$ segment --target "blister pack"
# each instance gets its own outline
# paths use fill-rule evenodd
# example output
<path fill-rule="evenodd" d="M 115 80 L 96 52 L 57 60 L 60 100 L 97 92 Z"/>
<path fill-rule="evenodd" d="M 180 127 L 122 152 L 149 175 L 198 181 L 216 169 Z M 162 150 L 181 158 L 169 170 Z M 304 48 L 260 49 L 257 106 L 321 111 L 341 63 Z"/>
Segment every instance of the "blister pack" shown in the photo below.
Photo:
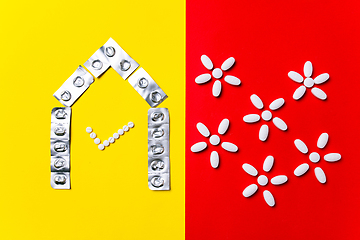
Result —
<path fill-rule="evenodd" d="M 110 66 L 110 64 L 107 58 L 101 49 L 98 49 L 84 64 L 85 67 L 97 78 L 107 71 Z"/>

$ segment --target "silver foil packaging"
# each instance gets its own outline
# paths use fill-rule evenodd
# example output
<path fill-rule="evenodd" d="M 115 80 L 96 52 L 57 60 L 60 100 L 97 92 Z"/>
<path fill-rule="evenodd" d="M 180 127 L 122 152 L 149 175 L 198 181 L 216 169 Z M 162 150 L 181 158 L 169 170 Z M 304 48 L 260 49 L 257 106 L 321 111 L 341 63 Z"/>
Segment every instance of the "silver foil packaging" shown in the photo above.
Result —
<path fill-rule="evenodd" d="M 152 108 L 148 110 L 148 185 L 151 190 L 170 190 L 170 162 L 169 155 L 170 157 L 169 134 L 169 112 L 167 108 Z"/>
<path fill-rule="evenodd" d="M 85 67 L 97 78 L 107 71 L 110 66 L 110 64 L 107 59 L 107 58 L 101 50 L 102 49 L 98 49 L 84 64 Z"/>
<path fill-rule="evenodd" d="M 51 163 L 50 167 L 51 171 L 51 180 L 50 178 L 51 187 L 55 189 L 70 189 L 70 137 L 71 107 L 56 107 L 52 109 L 51 116 L 51 124 L 50 143 Z"/>

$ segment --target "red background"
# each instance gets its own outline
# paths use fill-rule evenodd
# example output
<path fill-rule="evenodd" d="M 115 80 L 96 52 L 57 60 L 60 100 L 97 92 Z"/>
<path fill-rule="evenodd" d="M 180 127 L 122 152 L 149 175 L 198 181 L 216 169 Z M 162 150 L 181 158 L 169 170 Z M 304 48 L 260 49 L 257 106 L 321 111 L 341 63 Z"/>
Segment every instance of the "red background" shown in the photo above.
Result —
<path fill-rule="evenodd" d="M 358 104 L 360 41 L 359 29 L 360 1 L 231 1 L 197 0 L 187 2 L 187 41 L 186 153 L 186 239 L 360 239 L 359 220 L 360 209 L 359 178 L 360 160 L 358 156 L 359 116 Z M 288 131 L 282 132 L 269 122 L 270 134 L 265 144 L 258 139 L 258 133 L 263 121 L 253 124 L 244 123 L 242 119 L 245 114 L 262 113 L 251 104 L 250 95 L 254 93 L 261 97 L 267 109 L 272 101 L 280 97 L 285 98 L 285 106 L 272 114 L 284 120 L 288 126 Z M 201 54 L 209 55 L 216 67 L 220 67 L 223 61 L 232 55 L 237 61 L 227 73 L 241 79 L 242 85 L 234 88 L 222 80 L 223 89 L 220 98 L 213 97 L 211 91 L 214 80 L 202 85 L 197 85 L 194 80 L 198 75 L 210 72 L 200 63 Z M 326 92 L 328 98 L 325 102 L 315 98 L 308 89 L 302 100 L 294 101 L 292 95 L 300 85 L 289 79 L 287 73 L 292 70 L 303 75 L 303 65 L 308 60 L 312 62 L 314 68 L 313 77 L 326 72 L 330 74 L 330 80 L 318 87 Z M 242 192 L 246 186 L 256 182 L 257 178 L 246 174 L 241 167 L 243 163 L 250 163 L 262 173 L 263 161 L 268 154 L 276 157 L 273 169 L 266 175 L 270 178 L 276 175 L 285 174 L 290 178 L 286 184 L 279 186 L 268 185 L 261 188 L 250 198 L 243 197 Z M 216 135 L 219 123 L 224 117 L 230 119 L 230 129 L 220 140 L 234 142 L 240 148 L 238 153 L 228 153 L 219 146 L 210 146 L 202 153 L 192 153 L 189 148 L 196 142 L 209 140 L 198 133 L 195 123 L 202 122 Z M 317 151 L 322 157 L 319 163 L 315 164 L 297 150 L 293 143 L 296 138 L 303 140 L 311 151 Z M 329 144 L 322 150 L 317 150 L 316 143 L 322 131 L 330 134 Z M 294 177 L 293 170 L 302 163 L 309 163 L 310 170 L 302 177 Z M 315 166 L 322 167 L 327 177 L 327 184 L 320 184 L 314 176 Z M 265 203 L 262 193 L 266 188 L 275 196 L 276 205 L 272 208 Z M 210 152 L 217 149 L 220 156 L 220 165 L 218 169 L 210 167 Z M 323 160 L 323 155 L 332 152 L 341 153 L 342 158 L 339 162 L 329 163 Z"/>

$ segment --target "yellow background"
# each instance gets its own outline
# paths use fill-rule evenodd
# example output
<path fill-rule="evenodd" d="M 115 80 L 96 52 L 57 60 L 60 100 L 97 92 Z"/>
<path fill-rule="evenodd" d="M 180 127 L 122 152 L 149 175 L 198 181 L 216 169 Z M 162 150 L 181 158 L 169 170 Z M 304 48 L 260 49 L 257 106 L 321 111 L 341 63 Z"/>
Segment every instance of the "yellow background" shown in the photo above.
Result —
<path fill-rule="evenodd" d="M 185 163 L 184 158 L 185 128 L 185 1 L 142 1 L 2 1 L 0 8 L 1 30 L 1 86 L 0 169 L 0 240 L 15 239 L 78 239 L 185 239 Z M 150 191 L 147 185 L 147 113 L 149 106 L 132 87 L 111 68 L 93 83 L 85 93 L 72 107 L 71 162 L 71 190 L 53 190 L 50 186 L 50 114 L 53 107 L 62 106 L 52 95 L 74 71 L 110 38 L 118 42 L 122 48 L 144 68 L 170 97 L 158 107 L 169 107 L 171 123 L 171 191 Z M 104 151 L 100 151 L 85 131 L 86 126 L 91 126 L 101 140 L 105 140 L 129 121 L 134 121 L 135 127 Z"/>

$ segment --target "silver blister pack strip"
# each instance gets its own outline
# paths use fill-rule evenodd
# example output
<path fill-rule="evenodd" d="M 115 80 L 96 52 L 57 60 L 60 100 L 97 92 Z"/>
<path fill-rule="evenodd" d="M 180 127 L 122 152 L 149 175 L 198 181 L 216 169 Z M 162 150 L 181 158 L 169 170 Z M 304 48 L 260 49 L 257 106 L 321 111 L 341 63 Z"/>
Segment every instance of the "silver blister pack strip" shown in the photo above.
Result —
<path fill-rule="evenodd" d="M 133 75 L 131 75 L 128 81 L 131 85 L 146 101 L 151 107 L 155 107 L 157 106 L 167 98 L 167 96 L 165 93 L 157 84 L 151 77 L 143 68 L 139 68 Z"/>
<path fill-rule="evenodd" d="M 125 80 L 139 67 L 139 64 L 126 53 L 111 37 L 100 49 L 105 56 L 107 57 L 108 61 L 113 69 Z"/>
<path fill-rule="evenodd" d="M 110 64 L 107 58 L 101 49 L 98 49 L 84 64 L 85 67 L 97 78 L 107 71 L 110 66 Z"/>
<path fill-rule="evenodd" d="M 53 96 L 63 104 L 64 106 L 71 107 L 75 102 L 89 87 L 94 81 L 94 79 L 92 75 L 88 72 L 81 66 L 79 66 L 76 70 L 63 84 L 54 94 Z"/>
<path fill-rule="evenodd" d="M 169 112 L 167 108 L 152 108 L 148 110 L 148 183 L 149 189 L 154 190 L 170 190 L 170 151 L 169 138 L 170 134 L 169 121 Z"/>
<path fill-rule="evenodd" d="M 70 130 L 71 116 L 71 107 L 54 107 L 51 112 L 51 122 L 50 145 L 51 160 L 50 163 L 51 174 L 50 183 L 52 188 L 57 189 L 70 189 L 70 138 L 71 134 Z"/>

